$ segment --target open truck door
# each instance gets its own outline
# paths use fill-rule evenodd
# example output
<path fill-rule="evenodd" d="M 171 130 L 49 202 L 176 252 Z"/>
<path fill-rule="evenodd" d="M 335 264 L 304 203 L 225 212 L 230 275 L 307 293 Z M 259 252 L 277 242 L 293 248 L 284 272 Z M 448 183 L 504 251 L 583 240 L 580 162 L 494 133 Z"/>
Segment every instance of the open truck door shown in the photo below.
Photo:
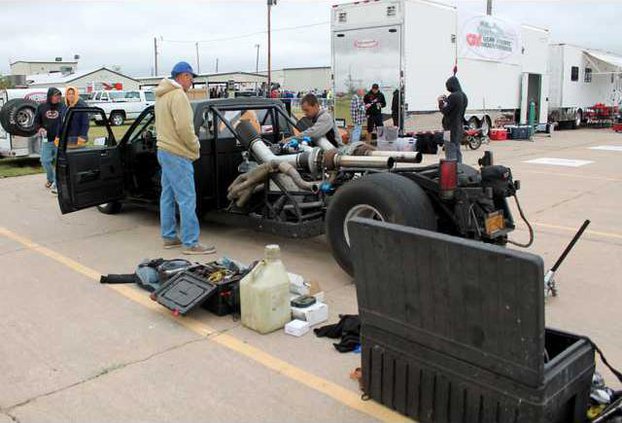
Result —
<path fill-rule="evenodd" d="M 104 112 L 101 108 L 84 107 L 86 108 L 73 108 L 68 111 L 64 121 L 59 142 L 56 169 L 56 174 L 58 193 L 58 199 L 61 211 L 64 214 L 90 207 L 121 200 L 124 196 L 124 177 L 119 149 L 115 138 Z M 81 122 L 89 122 L 94 115 L 102 117 L 105 124 L 104 134 L 100 135 L 92 134 L 84 139 L 79 139 L 68 130 Z M 89 132 L 94 132 L 95 128 L 89 128 Z"/>

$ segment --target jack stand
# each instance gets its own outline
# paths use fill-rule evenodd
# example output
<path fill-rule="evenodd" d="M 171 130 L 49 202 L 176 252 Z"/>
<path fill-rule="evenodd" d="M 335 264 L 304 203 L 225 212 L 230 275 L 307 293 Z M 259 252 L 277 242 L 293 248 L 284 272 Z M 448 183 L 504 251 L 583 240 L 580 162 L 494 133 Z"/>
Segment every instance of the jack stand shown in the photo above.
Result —
<path fill-rule="evenodd" d="M 546 274 L 544 278 L 544 292 L 545 298 L 550 296 L 555 297 L 558 295 L 558 291 L 555 279 L 555 274 L 559 267 L 573 248 L 588 226 L 591 223 L 589 219 L 584 221 L 584 222 L 579 230 L 568 245 L 564 250 L 561 255 L 550 270 Z"/>

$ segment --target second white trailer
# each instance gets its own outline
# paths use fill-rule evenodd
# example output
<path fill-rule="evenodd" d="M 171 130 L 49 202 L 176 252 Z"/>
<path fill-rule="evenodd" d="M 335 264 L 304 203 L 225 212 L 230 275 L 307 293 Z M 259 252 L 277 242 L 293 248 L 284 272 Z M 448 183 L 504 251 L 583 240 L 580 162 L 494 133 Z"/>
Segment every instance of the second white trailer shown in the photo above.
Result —
<path fill-rule="evenodd" d="M 454 6 L 428 0 L 373 0 L 333 6 L 332 21 L 332 62 L 334 91 L 336 95 L 336 117 L 348 119 L 348 106 L 352 93 L 359 88 L 368 89 L 374 82 L 379 84 L 388 104 L 383 112 L 390 116 L 393 95 L 398 94 L 400 109 L 399 122 L 406 130 L 417 129 L 417 115 L 437 112 L 437 97 L 445 91 L 445 80 L 452 75 L 455 65 L 462 86 L 469 99 L 468 111 L 474 124 L 489 126 L 500 113 L 513 113 L 522 124 L 527 122 L 530 101 L 535 103 L 535 122 L 546 122 L 548 111 L 548 82 L 547 67 L 549 35 L 548 30 L 525 25 L 509 23 L 490 16 L 460 15 Z"/>

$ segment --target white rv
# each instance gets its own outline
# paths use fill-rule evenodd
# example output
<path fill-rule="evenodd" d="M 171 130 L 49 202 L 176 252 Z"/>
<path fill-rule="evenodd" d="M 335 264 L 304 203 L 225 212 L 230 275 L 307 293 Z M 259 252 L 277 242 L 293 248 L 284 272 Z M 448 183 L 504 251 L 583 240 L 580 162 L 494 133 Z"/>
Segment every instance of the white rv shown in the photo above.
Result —
<path fill-rule="evenodd" d="M 549 61 L 551 80 L 550 79 L 549 122 L 569 123 L 574 127 L 578 127 L 585 121 L 587 109 L 592 107 L 597 103 L 602 103 L 608 106 L 619 106 L 622 99 L 622 56 L 598 50 L 593 50 L 567 44 L 554 44 L 549 47 Z"/>
<path fill-rule="evenodd" d="M 40 149 L 40 140 L 38 136 L 30 137 L 15 136 L 6 132 L 0 124 L 0 157 L 38 157 Z M 45 102 L 47 98 L 47 88 L 37 88 L 35 89 L 12 89 L 0 90 L 0 110 L 9 101 L 15 99 L 26 99 L 41 103 Z M 24 116 L 25 119 L 34 119 L 34 110 L 29 110 Z"/>
<path fill-rule="evenodd" d="M 391 114 L 392 95 L 397 92 L 401 109 L 399 124 L 409 131 L 418 127 L 416 115 L 437 112 L 437 97 L 445 92 L 445 81 L 453 72 L 454 66 L 463 89 L 469 99 L 470 125 L 489 127 L 500 113 L 514 113 L 522 123 L 528 120 L 528 102 L 535 101 L 535 122 L 546 122 L 548 111 L 547 97 L 548 89 L 547 63 L 549 36 L 548 30 L 504 21 L 492 16 L 459 14 L 454 6 L 430 0 L 370 0 L 333 6 L 331 20 L 333 84 L 336 97 L 336 118 L 346 118 L 349 113 L 348 106 L 352 92 L 359 88 L 369 89 L 372 83 L 378 83 L 388 103 L 382 113 Z"/>

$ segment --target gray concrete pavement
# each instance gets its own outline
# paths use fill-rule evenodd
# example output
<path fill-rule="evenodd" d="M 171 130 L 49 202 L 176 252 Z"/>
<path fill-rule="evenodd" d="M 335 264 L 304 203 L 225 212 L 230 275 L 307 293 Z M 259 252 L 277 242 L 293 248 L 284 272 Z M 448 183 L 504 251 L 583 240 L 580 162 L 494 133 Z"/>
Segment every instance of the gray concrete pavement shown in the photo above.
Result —
<path fill-rule="evenodd" d="M 313 337 L 293 338 L 278 332 L 264 337 L 246 329 L 229 317 L 219 318 L 201 310 L 191 317 L 268 355 L 267 361 L 282 360 L 333 385 L 332 390 L 322 391 L 296 381 L 295 370 L 279 371 L 178 324 L 178 319 L 132 301 L 64 263 L 0 234 L 0 265 L 4 271 L 0 289 L 0 422 L 11 421 L 8 414 L 22 422 L 57 421 L 370 421 L 387 416 L 372 412 L 365 414 L 348 406 L 342 391 L 358 396 L 356 384 L 347 377 L 361 356 L 337 353 L 328 340 Z M 541 255 L 550 266 L 585 218 L 591 218 L 592 226 L 559 272 L 560 296 L 547 302 L 547 324 L 592 337 L 619 367 L 622 363 L 621 325 L 622 224 L 618 218 L 622 200 L 622 153 L 588 149 L 596 145 L 622 145 L 622 136 L 605 129 L 556 132 L 552 138 L 538 137 L 535 142 L 494 142 L 489 146 L 499 164 L 511 165 L 515 178 L 522 180 L 521 203 L 537 232 L 536 243 L 528 250 Z M 0 226 L 100 273 L 128 273 L 145 257 L 175 257 L 177 252 L 160 248 L 157 213 L 132 208 L 117 216 L 105 216 L 92 209 L 61 217 L 56 201 L 43 187 L 42 175 L 0 180 Z M 220 254 L 248 262 L 261 256 L 265 243 L 280 243 L 287 268 L 319 282 L 325 290 L 332 322 L 340 313 L 356 313 L 355 291 L 351 281 L 332 260 L 324 237 L 307 240 L 288 240 L 246 230 L 203 223 L 203 241 L 216 244 Z M 595 162 L 578 168 L 538 165 L 524 162 L 543 157 L 589 160 Z M 466 161 L 474 165 L 482 151 L 465 151 Z M 511 237 L 522 240 L 528 236 L 523 223 Z M 614 378 L 605 372 L 608 382 Z"/>

